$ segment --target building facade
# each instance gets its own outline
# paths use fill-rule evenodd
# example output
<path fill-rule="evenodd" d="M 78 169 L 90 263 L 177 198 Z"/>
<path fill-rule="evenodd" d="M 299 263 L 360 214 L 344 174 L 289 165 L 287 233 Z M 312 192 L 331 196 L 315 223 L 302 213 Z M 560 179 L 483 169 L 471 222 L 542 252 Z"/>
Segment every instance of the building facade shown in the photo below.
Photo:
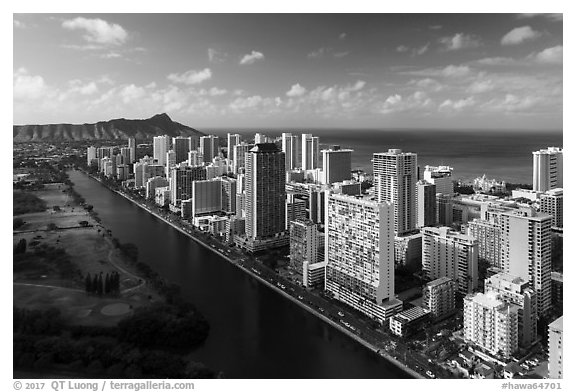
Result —
<path fill-rule="evenodd" d="M 418 228 L 436 225 L 437 220 L 436 189 L 436 185 L 427 182 L 423 180 L 417 182 L 416 187 L 417 217 L 417 221 L 416 225 Z"/>
<path fill-rule="evenodd" d="M 442 277 L 427 283 L 424 287 L 423 294 L 423 307 L 430 311 L 431 315 L 435 320 L 439 320 L 453 314 L 456 309 L 455 300 L 455 296 L 457 288 L 456 283 L 453 279 L 446 277 Z"/>
<path fill-rule="evenodd" d="M 430 228 L 432 227 L 426 227 L 422 229 L 422 271 L 424 276 L 432 280 L 444 277 L 448 277 L 456 281 L 457 287 L 457 292 L 464 295 L 468 293 L 472 293 L 478 286 L 478 243 L 475 238 L 453 231 L 446 227 Z"/>
<path fill-rule="evenodd" d="M 395 298 L 394 282 L 393 208 L 390 202 L 379 203 L 350 196 L 331 194 L 326 199 L 325 249 L 326 273 L 325 289 L 332 294 L 334 298 L 347 304 L 380 322 L 384 321 L 401 309 L 401 302 Z"/>
<path fill-rule="evenodd" d="M 563 149 L 558 147 L 548 147 L 548 148 L 533 152 L 533 190 L 543 192 L 555 188 L 563 188 Z"/>
<path fill-rule="evenodd" d="M 548 333 L 548 348 L 549 352 L 548 371 L 548 378 L 553 379 L 563 379 L 563 316 L 549 324 Z"/>
<path fill-rule="evenodd" d="M 353 150 L 347 149 L 342 149 L 338 146 L 333 146 L 329 149 L 321 151 L 322 155 L 323 179 L 323 184 L 331 184 L 351 179 L 351 158 Z"/>
<path fill-rule="evenodd" d="M 376 201 L 381 202 L 389 202 L 393 203 L 394 209 L 394 228 L 396 235 L 400 236 L 405 233 L 413 231 L 416 227 L 416 192 L 417 170 L 417 155 L 413 153 L 406 153 L 399 149 L 389 149 L 387 153 L 375 153 L 373 156 L 373 169 Z"/>
<path fill-rule="evenodd" d="M 464 337 L 469 343 L 486 351 L 492 355 L 500 356 L 507 359 L 511 357 L 518 349 L 518 309 L 516 305 L 509 304 L 499 299 L 497 293 L 486 293 L 469 294 L 464 299 Z"/>

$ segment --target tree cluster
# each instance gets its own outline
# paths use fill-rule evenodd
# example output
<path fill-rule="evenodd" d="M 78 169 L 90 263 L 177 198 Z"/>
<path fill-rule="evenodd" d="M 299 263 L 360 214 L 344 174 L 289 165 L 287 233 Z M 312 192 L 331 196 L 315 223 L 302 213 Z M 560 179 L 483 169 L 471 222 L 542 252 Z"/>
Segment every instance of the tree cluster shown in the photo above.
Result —
<path fill-rule="evenodd" d="M 107 295 L 116 296 L 120 294 L 120 278 L 119 273 L 115 271 L 111 273 L 108 273 L 104 276 L 102 271 L 100 274 L 96 274 L 92 277 L 89 272 L 85 278 L 85 289 L 88 294 L 96 294 L 100 296 Z"/>
<path fill-rule="evenodd" d="M 18 215 L 28 213 L 37 212 L 41 212 L 45 211 L 47 207 L 46 202 L 35 195 L 31 193 L 27 192 L 19 191 L 13 191 L 13 215 Z"/>
<path fill-rule="evenodd" d="M 22 238 L 17 244 L 14 248 L 14 254 L 22 254 L 26 252 L 26 250 L 27 244 L 26 239 Z"/>

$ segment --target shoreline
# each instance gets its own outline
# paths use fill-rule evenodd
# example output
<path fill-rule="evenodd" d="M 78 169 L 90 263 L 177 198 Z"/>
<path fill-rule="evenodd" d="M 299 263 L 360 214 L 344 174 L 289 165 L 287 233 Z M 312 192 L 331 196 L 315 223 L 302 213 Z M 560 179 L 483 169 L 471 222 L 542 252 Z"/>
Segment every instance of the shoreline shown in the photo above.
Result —
<path fill-rule="evenodd" d="M 225 254 L 218 251 L 218 249 L 211 246 L 187 232 L 177 225 L 165 219 L 165 218 L 136 201 L 124 193 L 110 188 L 100 180 L 82 170 L 79 170 L 88 177 L 98 182 L 109 190 L 121 196 L 132 203 L 170 226 L 205 248 L 224 258 L 227 262 L 243 271 L 260 282 L 294 303 L 295 304 L 346 335 L 355 341 L 416 379 L 426 379 L 423 375 L 401 362 L 383 350 L 373 345 L 329 318 L 290 295 L 275 285 L 269 282 L 249 269 L 239 264 Z"/>

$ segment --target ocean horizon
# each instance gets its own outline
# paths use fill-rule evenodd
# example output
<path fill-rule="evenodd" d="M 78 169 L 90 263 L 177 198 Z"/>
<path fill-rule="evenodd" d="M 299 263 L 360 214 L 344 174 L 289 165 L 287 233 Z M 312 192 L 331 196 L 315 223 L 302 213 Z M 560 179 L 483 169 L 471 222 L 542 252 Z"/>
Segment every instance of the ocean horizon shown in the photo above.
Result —
<path fill-rule="evenodd" d="M 423 171 L 425 165 L 446 165 L 452 167 L 454 179 L 469 181 L 484 174 L 489 178 L 512 183 L 532 184 L 532 152 L 550 146 L 563 147 L 563 131 L 509 130 L 443 130 L 421 129 L 352 129 L 347 132 L 342 129 L 320 129 L 308 128 L 300 130 L 276 129 L 265 130 L 243 129 L 223 129 L 201 130 L 206 133 L 225 137 L 228 132 L 241 134 L 244 141 L 253 139 L 255 133 L 259 132 L 271 137 L 279 137 L 284 132 L 290 132 L 294 134 L 311 133 L 320 138 L 320 148 L 326 148 L 331 145 L 338 145 L 342 148 L 354 149 L 352 156 L 352 168 L 372 173 L 372 165 L 371 161 L 373 153 L 386 151 L 391 148 L 397 148 L 418 154 L 418 164 Z"/>

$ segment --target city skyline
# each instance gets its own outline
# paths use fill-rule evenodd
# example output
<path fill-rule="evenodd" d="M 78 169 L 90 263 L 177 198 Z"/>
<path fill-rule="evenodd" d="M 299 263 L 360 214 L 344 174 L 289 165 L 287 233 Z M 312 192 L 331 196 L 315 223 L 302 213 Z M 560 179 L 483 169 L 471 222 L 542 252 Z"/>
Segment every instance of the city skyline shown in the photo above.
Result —
<path fill-rule="evenodd" d="M 14 14 L 14 50 L 13 75 L 15 124 L 48 123 L 83 123 L 115 118 L 146 118 L 155 113 L 167 112 L 177 121 L 198 128 L 296 128 L 315 127 L 491 129 L 562 129 L 562 14 L 236 14 Z M 42 62 L 36 60 L 41 50 Z"/>

